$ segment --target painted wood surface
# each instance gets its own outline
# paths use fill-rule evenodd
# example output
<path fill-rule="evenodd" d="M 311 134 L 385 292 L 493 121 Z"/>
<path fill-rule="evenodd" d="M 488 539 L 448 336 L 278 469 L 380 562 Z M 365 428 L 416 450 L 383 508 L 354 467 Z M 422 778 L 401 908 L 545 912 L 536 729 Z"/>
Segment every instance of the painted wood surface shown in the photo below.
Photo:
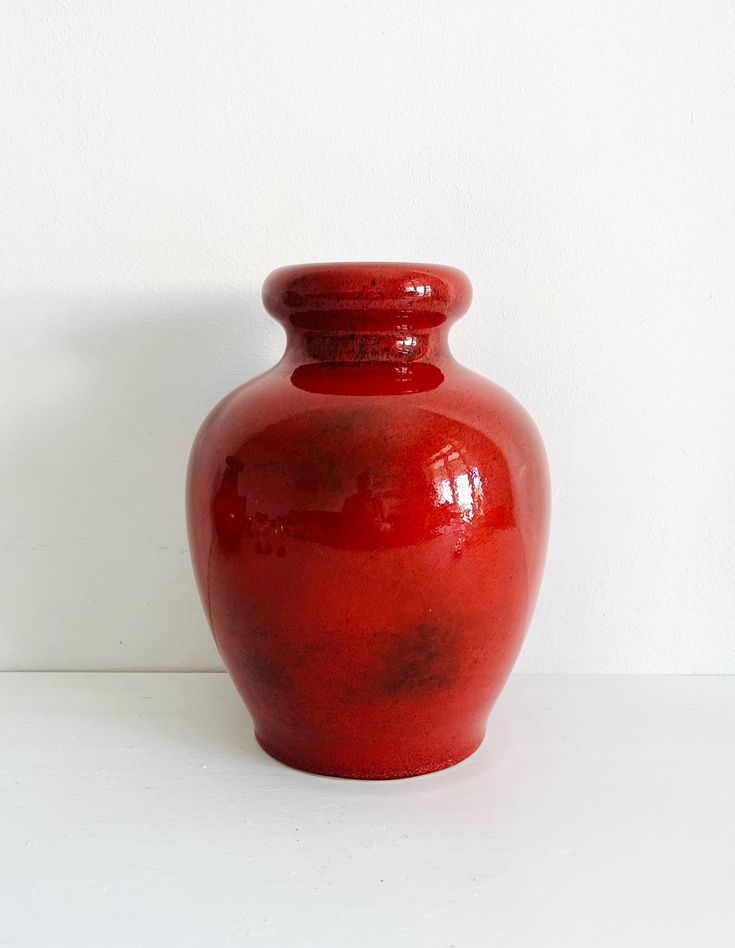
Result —
<path fill-rule="evenodd" d="M 735 679 L 724 677 L 606 677 L 514 676 L 492 716 L 486 742 L 477 754 L 449 771 L 401 781 L 363 782 L 313 776 L 280 766 L 256 746 L 244 708 L 223 673 L 5 673 L 0 680 L 0 946 L 191 946 L 254 945 L 314 948 L 349 945 L 444 948 L 556 946 L 712 948 L 735 944 L 735 813 Z"/>

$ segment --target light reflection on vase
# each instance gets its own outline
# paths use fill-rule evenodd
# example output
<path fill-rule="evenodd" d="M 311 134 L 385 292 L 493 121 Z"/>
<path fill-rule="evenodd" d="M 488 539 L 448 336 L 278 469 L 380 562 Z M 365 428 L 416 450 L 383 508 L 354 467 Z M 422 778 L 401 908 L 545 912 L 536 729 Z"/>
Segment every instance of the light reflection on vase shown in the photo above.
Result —
<path fill-rule="evenodd" d="M 364 469 L 352 477 L 334 499 L 334 485 L 327 491 L 315 476 L 283 485 L 277 507 L 266 510 L 262 502 L 248 512 L 247 496 L 256 496 L 248 486 L 248 458 L 256 470 L 277 466 L 274 458 L 264 456 L 255 442 L 241 446 L 237 455 L 226 458 L 219 486 L 213 498 L 212 515 L 216 533 L 225 554 L 240 551 L 242 538 L 251 539 L 251 551 L 258 555 L 287 555 L 289 542 L 295 540 L 354 550 L 374 550 L 425 542 L 443 531 L 462 531 L 462 525 L 474 522 L 476 541 L 486 532 L 514 527 L 512 494 L 507 465 L 501 453 L 491 443 L 486 446 L 490 459 L 485 461 L 486 476 L 493 476 L 487 493 L 477 464 L 468 463 L 454 443 L 448 443 L 431 455 L 423 469 L 421 479 L 410 477 L 407 492 L 391 470 L 374 473 Z M 314 472 L 330 462 L 319 456 L 319 444 L 301 441 L 298 454 L 291 459 L 295 467 L 302 470 L 308 453 Z M 332 505 L 328 510 L 318 506 L 328 491 Z M 376 486 L 381 481 L 387 486 Z"/>

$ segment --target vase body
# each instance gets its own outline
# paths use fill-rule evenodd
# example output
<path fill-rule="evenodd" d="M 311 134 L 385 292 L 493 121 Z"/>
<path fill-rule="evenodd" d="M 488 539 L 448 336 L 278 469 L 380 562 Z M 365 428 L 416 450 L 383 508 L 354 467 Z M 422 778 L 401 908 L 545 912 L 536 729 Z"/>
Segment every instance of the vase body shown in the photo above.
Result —
<path fill-rule="evenodd" d="M 530 418 L 505 391 L 455 362 L 447 346 L 448 326 L 468 307 L 472 292 L 467 277 L 453 268 L 404 264 L 334 264 L 284 268 L 270 275 L 263 289 L 264 306 L 286 327 L 287 349 L 277 366 L 229 394 L 205 419 L 192 450 L 186 487 L 190 546 L 200 593 L 219 651 L 252 716 L 258 741 L 271 755 L 295 767 L 324 774 L 375 779 L 414 775 L 446 767 L 468 756 L 482 742 L 487 716 L 512 666 L 530 619 L 543 567 L 548 525 L 548 474 L 542 442 Z"/>

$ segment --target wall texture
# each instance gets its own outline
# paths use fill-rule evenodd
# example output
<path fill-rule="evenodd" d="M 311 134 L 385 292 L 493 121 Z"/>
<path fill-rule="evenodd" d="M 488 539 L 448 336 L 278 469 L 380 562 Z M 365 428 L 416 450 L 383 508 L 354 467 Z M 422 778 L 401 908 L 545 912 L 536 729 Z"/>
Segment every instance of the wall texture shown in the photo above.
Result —
<path fill-rule="evenodd" d="M 734 672 L 735 552 L 735 326 L 735 7 L 724 3 L 310 2 L 5 2 L 0 9 L 0 254 L 1 388 L 0 668 L 218 668 L 191 579 L 181 506 L 188 445 L 213 401 L 279 357 L 282 332 L 260 309 L 259 285 L 270 268 L 289 262 L 338 259 L 405 259 L 458 264 L 475 282 L 475 306 L 454 331 L 454 351 L 463 361 L 509 388 L 534 415 L 546 439 L 553 476 L 554 517 L 548 568 L 537 614 L 519 666 L 528 671 Z"/>

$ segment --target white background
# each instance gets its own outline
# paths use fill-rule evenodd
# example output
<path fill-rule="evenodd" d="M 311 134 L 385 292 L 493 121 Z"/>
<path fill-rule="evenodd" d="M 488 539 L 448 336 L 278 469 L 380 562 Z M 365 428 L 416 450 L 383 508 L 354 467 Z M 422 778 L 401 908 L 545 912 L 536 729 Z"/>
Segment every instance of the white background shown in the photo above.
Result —
<path fill-rule="evenodd" d="M 276 361 L 282 332 L 259 307 L 259 284 L 275 265 L 313 260 L 406 259 L 459 265 L 473 279 L 476 303 L 452 336 L 456 356 L 511 390 L 533 414 L 546 440 L 553 477 L 553 526 L 547 571 L 534 623 L 518 667 L 526 671 L 734 672 L 735 372 L 735 5 L 724 3 L 315 2 L 7 1 L 0 6 L 1 536 L 0 667 L 8 669 L 211 669 L 219 666 L 191 579 L 183 517 L 183 481 L 189 445 L 200 421 L 219 396 Z"/>

